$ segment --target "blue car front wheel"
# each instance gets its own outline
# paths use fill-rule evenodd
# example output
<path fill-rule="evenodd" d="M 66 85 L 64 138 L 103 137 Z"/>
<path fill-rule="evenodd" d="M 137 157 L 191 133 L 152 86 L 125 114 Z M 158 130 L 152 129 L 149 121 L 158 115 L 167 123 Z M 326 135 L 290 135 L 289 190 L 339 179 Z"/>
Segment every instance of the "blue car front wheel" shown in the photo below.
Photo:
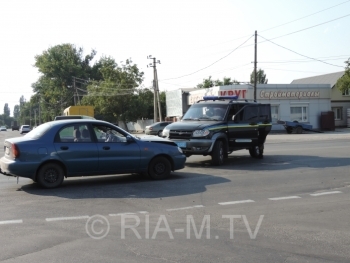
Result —
<path fill-rule="evenodd" d="M 171 165 L 168 159 L 164 157 L 156 157 L 150 162 L 148 170 L 148 173 L 151 179 L 155 180 L 159 180 L 164 179 L 169 177 L 171 172 Z"/>

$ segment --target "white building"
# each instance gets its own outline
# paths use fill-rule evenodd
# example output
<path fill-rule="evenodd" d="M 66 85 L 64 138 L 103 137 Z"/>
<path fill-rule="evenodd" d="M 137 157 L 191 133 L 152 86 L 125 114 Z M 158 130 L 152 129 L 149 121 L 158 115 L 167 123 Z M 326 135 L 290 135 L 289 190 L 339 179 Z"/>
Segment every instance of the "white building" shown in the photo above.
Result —
<path fill-rule="evenodd" d="M 347 116 L 348 109 L 350 109 L 350 88 L 346 91 L 342 93 L 335 87 L 336 81 L 343 76 L 345 72 L 341 71 L 342 72 L 338 72 L 300 79 L 293 80 L 291 84 L 305 85 L 318 84 L 330 84 L 331 88 L 331 108 L 334 113 L 335 121 L 335 126 L 341 127 L 347 125 L 347 119 L 349 120 L 350 116 Z"/>

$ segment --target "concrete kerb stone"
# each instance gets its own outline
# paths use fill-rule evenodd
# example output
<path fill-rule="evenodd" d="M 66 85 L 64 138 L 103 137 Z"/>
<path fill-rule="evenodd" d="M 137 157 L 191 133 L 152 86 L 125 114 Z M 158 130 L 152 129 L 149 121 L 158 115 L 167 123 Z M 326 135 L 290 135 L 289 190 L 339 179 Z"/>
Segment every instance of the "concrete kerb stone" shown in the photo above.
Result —
<path fill-rule="evenodd" d="M 350 139 L 350 128 L 339 128 L 334 131 L 324 131 L 320 133 L 316 132 L 311 132 L 305 131 L 301 134 L 287 134 L 286 132 L 282 133 L 278 132 L 278 133 L 273 132 L 267 136 L 266 142 L 269 143 L 301 141 L 320 140 L 344 139 Z"/>

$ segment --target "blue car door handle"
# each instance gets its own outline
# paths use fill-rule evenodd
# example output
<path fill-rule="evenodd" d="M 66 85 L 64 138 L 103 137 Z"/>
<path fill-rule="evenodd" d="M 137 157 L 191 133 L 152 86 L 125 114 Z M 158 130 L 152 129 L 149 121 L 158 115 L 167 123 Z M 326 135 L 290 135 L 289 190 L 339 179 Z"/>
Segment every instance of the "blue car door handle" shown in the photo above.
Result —
<path fill-rule="evenodd" d="M 68 150 L 70 148 L 67 146 L 61 146 L 60 149 L 63 150 Z"/>
<path fill-rule="evenodd" d="M 103 149 L 106 150 L 110 150 L 110 147 L 108 146 L 104 146 Z"/>

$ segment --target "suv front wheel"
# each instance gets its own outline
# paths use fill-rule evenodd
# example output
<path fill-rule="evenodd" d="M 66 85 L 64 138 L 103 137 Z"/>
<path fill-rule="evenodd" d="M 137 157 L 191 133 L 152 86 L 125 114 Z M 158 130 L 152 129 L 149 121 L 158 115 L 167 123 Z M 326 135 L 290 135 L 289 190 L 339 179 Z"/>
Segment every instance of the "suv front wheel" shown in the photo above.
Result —
<path fill-rule="evenodd" d="M 211 156 L 212 156 L 212 164 L 216 166 L 222 165 L 224 162 L 225 155 L 224 152 L 224 146 L 222 141 L 216 141 L 213 148 Z"/>
<path fill-rule="evenodd" d="M 249 154 L 250 152 L 251 157 L 256 158 L 263 158 L 264 145 L 262 144 L 260 145 L 256 145 L 252 147 L 249 150 Z"/>

